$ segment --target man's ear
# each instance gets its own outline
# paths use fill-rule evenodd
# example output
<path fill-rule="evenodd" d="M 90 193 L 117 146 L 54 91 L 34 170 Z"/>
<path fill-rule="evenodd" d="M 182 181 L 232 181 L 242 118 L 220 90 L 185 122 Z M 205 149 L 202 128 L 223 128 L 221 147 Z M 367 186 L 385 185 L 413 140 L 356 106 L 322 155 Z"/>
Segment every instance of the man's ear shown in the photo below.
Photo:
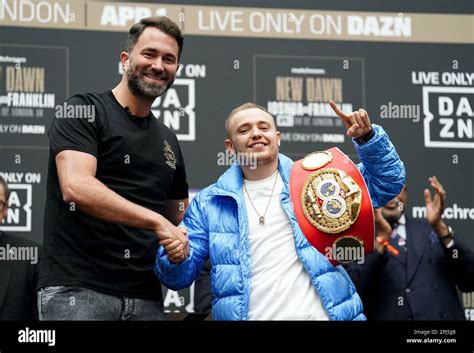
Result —
<path fill-rule="evenodd" d="M 128 71 L 129 67 L 129 54 L 126 52 L 121 52 L 120 57 L 122 65 L 122 67 L 124 71 Z"/>
<path fill-rule="evenodd" d="M 229 139 L 225 139 L 224 143 L 226 148 L 226 150 L 227 150 L 231 153 L 235 153 L 235 151 L 232 141 Z"/>

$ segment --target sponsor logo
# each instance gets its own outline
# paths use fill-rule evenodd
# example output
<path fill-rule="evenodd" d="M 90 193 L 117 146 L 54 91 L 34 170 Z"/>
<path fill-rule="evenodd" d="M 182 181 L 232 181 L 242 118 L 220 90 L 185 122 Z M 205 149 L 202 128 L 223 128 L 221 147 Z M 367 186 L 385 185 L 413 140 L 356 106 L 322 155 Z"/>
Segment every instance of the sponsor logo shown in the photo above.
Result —
<path fill-rule="evenodd" d="M 411 76 L 412 85 L 422 85 L 424 142 L 425 147 L 434 148 L 474 148 L 474 129 L 473 125 L 474 115 L 473 111 L 474 103 L 474 73 L 462 72 L 412 71 Z M 456 60 L 453 61 L 453 69 L 458 69 L 458 64 Z"/>
<path fill-rule="evenodd" d="M 195 109 L 195 80 L 191 79 L 176 79 L 172 87 L 167 90 L 162 96 L 156 99 L 152 106 L 152 112 L 156 118 L 161 119 L 166 126 L 173 130 L 180 141 L 195 141 L 196 139 L 195 123 L 196 125 L 194 107 Z"/>
<path fill-rule="evenodd" d="M 32 212 L 31 208 L 32 204 L 32 184 L 9 184 L 10 194 L 8 210 L 6 218 L 0 228 L 0 230 L 4 231 L 27 232 L 31 232 L 32 216 Z"/>
<path fill-rule="evenodd" d="M 474 88 L 462 87 L 443 87 L 425 86 L 423 89 L 423 112 L 425 116 L 424 121 L 424 143 L 425 147 L 430 147 L 441 148 L 445 147 L 460 148 L 474 148 L 473 108 L 474 96 Z"/>
<path fill-rule="evenodd" d="M 443 218 L 445 219 L 474 220 L 474 208 L 461 207 L 456 204 L 454 204 L 450 207 L 446 207 L 443 214 Z M 412 217 L 415 218 L 422 219 L 426 218 L 426 207 L 414 206 L 412 209 Z"/>

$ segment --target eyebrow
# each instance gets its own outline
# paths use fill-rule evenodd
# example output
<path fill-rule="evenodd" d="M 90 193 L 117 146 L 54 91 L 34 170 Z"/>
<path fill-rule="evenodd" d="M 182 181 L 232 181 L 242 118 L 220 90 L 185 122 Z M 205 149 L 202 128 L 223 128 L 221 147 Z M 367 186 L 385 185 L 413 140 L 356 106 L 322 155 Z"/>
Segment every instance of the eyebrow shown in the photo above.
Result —
<path fill-rule="evenodd" d="M 243 127 L 248 127 L 246 126 L 253 125 L 251 123 L 247 122 L 237 126 L 237 130 L 238 130 Z M 271 126 L 271 123 L 267 121 L 261 120 L 256 123 L 257 125 L 266 124 L 270 126 Z"/>
<path fill-rule="evenodd" d="M 145 47 L 139 52 L 143 53 L 144 52 L 148 52 L 146 51 L 156 53 L 159 51 L 155 48 L 151 47 Z M 164 57 L 165 56 L 170 56 L 174 58 L 175 60 L 176 58 L 176 56 L 172 53 L 165 53 Z"/>

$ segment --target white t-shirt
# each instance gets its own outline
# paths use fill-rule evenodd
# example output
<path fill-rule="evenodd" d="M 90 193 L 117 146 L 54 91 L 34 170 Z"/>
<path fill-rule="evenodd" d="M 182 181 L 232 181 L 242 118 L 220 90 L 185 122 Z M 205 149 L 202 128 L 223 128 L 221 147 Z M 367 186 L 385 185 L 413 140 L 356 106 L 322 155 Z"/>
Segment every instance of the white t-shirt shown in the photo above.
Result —
<path fill-rule="evenodd" d="M 251 258 L 251 272 L 249 316 L 249 320 L 329 320 L 328 316 L 323 307 L 319 296 L 297 255 L 294 241 L 294 237 L 290 221 L 280 204 L 280 194 L 283 188 L 283 182 L 279 174 L 268 210 L 265 216 L 265 224 L 261 225 L 257 214 L 251 203 L 245 189 L 241 190 L 244 194 L 249 222 L 249 239 Z M 275 174 L 265 179 L 257 181 L 245 181 L 248 192 L 259 214 L 263 215 L 269 201 L 276 175 Z"/>

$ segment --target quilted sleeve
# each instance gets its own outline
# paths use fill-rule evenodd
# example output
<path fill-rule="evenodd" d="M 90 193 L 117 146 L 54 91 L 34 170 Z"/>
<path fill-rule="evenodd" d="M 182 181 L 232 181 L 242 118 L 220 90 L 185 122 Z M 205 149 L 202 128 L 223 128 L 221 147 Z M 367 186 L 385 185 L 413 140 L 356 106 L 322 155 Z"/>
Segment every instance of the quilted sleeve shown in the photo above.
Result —
<path fill-rule="evenodd" d="M 358 167 L 363 176 L 368 188 L 374 208 L 380 208 L 400 193 L 405 182 L 405 168 L 388 136 L 381 126 L 372 123 L 375 134 L 367 143 L 361 145 L 353 139 L 353 143 L 361 161 Z"/>

